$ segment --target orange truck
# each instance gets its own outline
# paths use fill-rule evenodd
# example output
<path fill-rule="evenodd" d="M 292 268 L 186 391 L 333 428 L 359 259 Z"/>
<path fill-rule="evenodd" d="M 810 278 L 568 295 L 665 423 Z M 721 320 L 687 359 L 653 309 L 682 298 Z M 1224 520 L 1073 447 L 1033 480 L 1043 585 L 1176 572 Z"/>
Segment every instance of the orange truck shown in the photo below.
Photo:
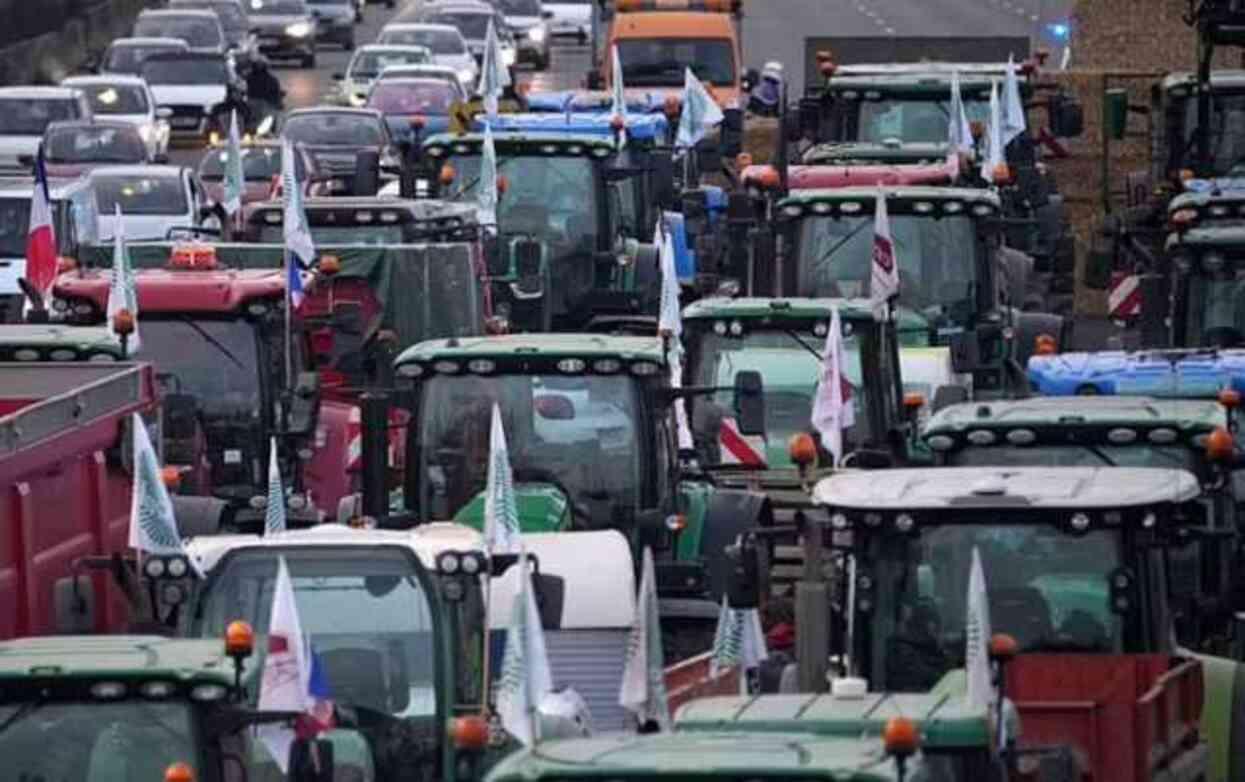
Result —
<path fill-rule="evenodd" d="M 589 89 L 610 89 L 612 85 L 612 53 L 616 47 L 622 64 L 623 80 L 629 96 L 647 97 L 659 107 L 666 94 L 681 95 L 688 66 L 723 108 L 744 108 L 744 94 L 757 76 L 744 68 L 741 38 L 742 0 L 617 0 L 594 71 L 589 77 Z"/>

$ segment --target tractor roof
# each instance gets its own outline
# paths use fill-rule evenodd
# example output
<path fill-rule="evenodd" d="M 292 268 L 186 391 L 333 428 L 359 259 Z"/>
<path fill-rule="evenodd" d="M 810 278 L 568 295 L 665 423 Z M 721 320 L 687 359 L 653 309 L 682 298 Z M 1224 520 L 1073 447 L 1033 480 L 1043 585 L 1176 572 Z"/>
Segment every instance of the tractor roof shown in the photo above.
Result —
<path fill-rule="evenodd" d="M 835 92 L 856 91 L 949 94 L 951 81 L 951 71 L 937 72 L 931 70 L 932 63 L 897 64 L 857 66 L 840 66 L 832 79 L 822 87 Z M 999 64 L 996 70 L 986 73 L 960 71 L 961 90 L 966 99 L 988 99 L 993 82 L 1004 78 L 1005 64 Z M 1022 91 L 1029 87 L 1025 77 L 1020 77 Z"/>
<path fill-rule="evenodd" d="M 959 433 L 977 429 L 1004 430 L 1019 427 L 1058 427 L 1062 429 L 1080 429 L 1112 426 L 1174 429 L 1187 434 L 1207 432 L 1226 425 L 1226 415 L 1223 407 L 1213 400 L 1179 399 L 1160 399 L 1138 396 L 1075 396 L 1071 397 L 1037 397 L 1029 399 L 963 403 L 946 407 L 930 418 L 923 430 L 924 437 L 941 433 Z"/>
<path fill-rule="evenodd" d="M 906 204 L 918 201 L 941 202 L 954 202 L 961 204 L 956 213 L 968 213 L 979 207 L 992 213 L 1001 207 L 998 195 L 988 190 L 964 188 L 912 185 L 914 186 L 850 187 L 798 190 L 792 192 L 778 203 L 779 208 L 790 206 L 811 207 L 819 203 L 837 205 L 847 202 L 855 202 L 856 206 L 850 214 L 872 214 L 878 196 L 884 194 L 890 203 Z M 840 205 L 839 212 L 846 212 Z"/>
<path fill-rule="evenodd" d="M 251 301 L 283 296 L 286 277 L 282 270 L 242 270 L 146 269 L 136 271 L 134 276 L 138 300 L 139 318 L 151 313 L 234 312 Z M 55 295 L 60 298 L 90 299 L 100 313 L 105 312 L 111 284 L 111 271 L 88 270 L 74 275 L 62 275 L 56 280 Z"/>
<path fill-rule="evenodd" d="M 164 637 L 123 635 L 80 636 L 52 636 L 14 640 L 0 643 L 0 681 L 36 678 L 58 680 L 104 679 L 115 680 L 134 679 L 171 681 L 190 684 L 205 683 L 231 685 L 233 681 L 233 665 L 225 653 L 223 639 L 196 640 L 174 639 Z"/>
<path fill-rule="evenodd" d="M 920 142 L 897 143 L 859 141 L 855 142 L 835 142 L 818 144 L 803 154 L 802 162 L 806 164 L 833 164 L 837 165 L 890 163 L 895 164 L 927 162 L 940 164 L 946 158 L 948 146 L 945 142 L 934 143 Z"/>
<path fill-rule="evenodd" d="M 0 361 L 73 361 L 93 359 L 97 356 L 110 356 L 119 360 L 123 357 L 119 340 L 105 326 L 72 326 L 57 324 L 12 324 L 0 329 Z"/>
<path fill-rule="evenodd" d="M 682 316 L 685 320 L 717 318 L 737 318 L 787 320 L 801 320 L 831 317 L 833 309 L 837 307 L 843 320 L 873 320 L 870 301 L 865 299 L 797 298 L 737 298 L 713 297 L 698 300 L 684 308 Z"/>
<path fill-rule="evenodd" d="M 533 147 L 541 154 L 565 156 L 578 156 L 593 155 L 604 158 L 615 153 L 614 140 L 609 136 L 544 130 L 517 132 L 493 132 L 493 140 L 499 154 L 504 150 Z M 483 133 L 474 132 L 462 134 L 441 133 L 430 137 L 423 144 L 425 151 L 434 158 L 454 154 L 478 154 L 484 138 Z"/>
<path fill-rule="evenodd" d="M 617 336 L 596 334 L 525 334 L 443 339 L 425 342 L 410 347 L 397 358 L 397 366 L 408 363 L 458 359 L 467 360 L 479 358 L 529 358 L 550 357 L 611 358 L 665 363 L 662 339 L 656 337 Z"/>
<path fill-rule="evenodd" d="M 1219 69 L 1211 71 L 1211 84 L 1212 90 L 1219 89 L 1227 90 L 1245 88 L 1245 70 L 1233 69 Z M 1170 73 L 1164 77 L 1161 83 L 1162 90 L 1167 91 L 1178 88 L 1190 88 L 1197 84 L 1197 77 L 1193 72 L 1185 71 L 1178 71 Z"/>

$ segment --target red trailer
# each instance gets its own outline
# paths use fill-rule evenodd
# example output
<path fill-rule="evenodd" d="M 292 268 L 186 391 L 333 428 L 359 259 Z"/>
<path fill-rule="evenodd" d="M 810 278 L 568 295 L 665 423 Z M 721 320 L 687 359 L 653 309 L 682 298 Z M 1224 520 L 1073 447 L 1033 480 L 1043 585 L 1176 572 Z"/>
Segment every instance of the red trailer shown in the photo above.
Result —
<path fill-rule="evenodd" d="M 154 373 L 148 364 L 77 363 L 0 363 L 0 489 L 6 492 L 0 505 L 0 639 L 63 632 L 113 631 L 123 629 L 128 619 L 126 601 L 105 573 L 79 568 L 82 557 L 125 553 L 132 492 L 130 422 L 131 413 L 151 414 L 158 404 Z"/>

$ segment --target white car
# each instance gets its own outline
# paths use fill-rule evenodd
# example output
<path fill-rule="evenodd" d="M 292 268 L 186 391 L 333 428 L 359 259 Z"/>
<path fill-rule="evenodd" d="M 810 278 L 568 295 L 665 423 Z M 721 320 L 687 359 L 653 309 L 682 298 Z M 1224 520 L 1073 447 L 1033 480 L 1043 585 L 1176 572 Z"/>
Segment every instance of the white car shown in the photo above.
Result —
<path fill-rule="evenodd" d="M 551 32 L 547 21 L 553 17 L 552 13 L 543 8 L 541 0 L 495 0 L 515 40 L 518 63 L 530 63 L 540 70 L 546 69 L 550 62 L 550 46 Z"/>
<path fill-rule="evenodd" d="M 220 228 L 217 218 L 204 219 L 203 212 L 209 203 L 203 186 L 192 169 L 187 167 L 164 165 L 140 166 L 103 166 L 92 170 L 87 177 L 94 194 L 99 218 L 99 241 L 110 241 L 116 233 L 116 206 L 121 207 L 125 238 L 129 241 L 164 241 L 174 229 L 191 229 L 199 226 Z"/>
<path fill-rule="evenodd" d="M 432 53 L 426 46 L 368 44 L 358 48 L 351 59 L 345 72 L 333 74 L 333 79 L 340 83 L 335 97 L 340 104 L 356 107 L 364 106 L 371 85 L 384 69 L 394 66 L 416 64 L 428 64 L 432 62 Z"/>
<path fill-rule="evenodd" d="M 31 87 L 0 87 L 0 166 L 19 168 L 29 173 L 29 166 L 23 163 L 23 159 L 35 156 L 47 126 L 53 121 L 88 120 L 93 116 L 88 99 L 79 89 L 67 87 Z"/>
<path fill-rule="evenodd" d="M 518 53 L 515 41 L 505 18 L 497 8 L 486 3 L 457 0 L 442 2 L 420 7 L 418 21 L 456 27 L 466 41 L 469 50 L 478 64 L 482 63 L 488 25 L 491 20 L 499 40 L 505 66 L 510 67 L 515 65 Z"/>
<path fill-rule="evenodd" d="M 544 9 L 552 14 L 549 26 L 551 34 L 555 36 L 575 36 L 581 44 L 586 43 L 591 32 L 592 22 L 592 0 L 553 0 L 553 2 L 543 2 Z"/>
<path fill-rule="evenodd" d="M 21 317 L 21 290 L 17 281 L 25 275 L 25 255 L 34 179 L 0 179 L 0 321 L 10 322 Z M 50 205 L 58 255 L 76 257 L 78 244 L 95 242 L 98 238 L 98 222 L 93 193 L 84 178 L 53 180 L 49 182 Z"/>
<path fill-rule="evenodd" d="M 79 89 L 86 95 L 95 117 L 125 122 L 135 125 L 147 146 L 151 159 L 161 163 L 167 155 L 170 133 L 168 118 L 173 114 L 170 108 L 158 106 L 156 99 L 146 81 L 140 77 L 118 74 L 92 76 L 77 76 L 62 80 L 61 86 Z"/>
<path fill-rule="evenodd" d="M 237 94 L 240 88 L 230 59 L 224 55 L 182 52 L 151 55 L 142 65 L 142 76 L 149 84 L 158 106 L 170 108 L 168 122 L 173 140 L 201 140 L 210 136 L 211 131 L 228 132 L 228 108 L 231 90 Z"/>
<path fill-rule="evenodd" d="M 451 67 L 466 91 L 471 93 L 478 78 L 478 66 L 458 28 L 449 25 L 414 23 L 390 23 L 382 29 L 377 40 L 377 44 L 415 45 L 424 46 L 430 50 L 433 64 Z"/>

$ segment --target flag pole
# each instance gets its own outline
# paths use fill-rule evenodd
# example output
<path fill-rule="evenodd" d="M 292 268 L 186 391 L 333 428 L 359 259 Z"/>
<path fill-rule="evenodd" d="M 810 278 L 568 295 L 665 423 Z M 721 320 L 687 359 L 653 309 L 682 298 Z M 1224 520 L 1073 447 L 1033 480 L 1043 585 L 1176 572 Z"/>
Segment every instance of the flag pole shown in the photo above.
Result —
<path fill-rule="evenodd" d="M 292 326 L 292 315 L 293 301 L 290 283 L 296 256 L 286 248 L 286 273 L 284 319 L 285 334 L 284 345 L 285 381 L 285 389 L 287 393 L 293 386 L 293 362 L 292 351 L 293 347 Z M 289 406 L 285 403 L 283 410 Z"/>
<path fill-rule="evenodd" d="M 485 573 L 487 581 L 483 597 L 483 645 L 481 710 L 487 716 L 490 712 L 489 704 L 491 688 L 491 626 L 490 613 L 492 601 L 492 593 L 493 583 L 491 550 L 487 543 L 484 547 Z"/>

